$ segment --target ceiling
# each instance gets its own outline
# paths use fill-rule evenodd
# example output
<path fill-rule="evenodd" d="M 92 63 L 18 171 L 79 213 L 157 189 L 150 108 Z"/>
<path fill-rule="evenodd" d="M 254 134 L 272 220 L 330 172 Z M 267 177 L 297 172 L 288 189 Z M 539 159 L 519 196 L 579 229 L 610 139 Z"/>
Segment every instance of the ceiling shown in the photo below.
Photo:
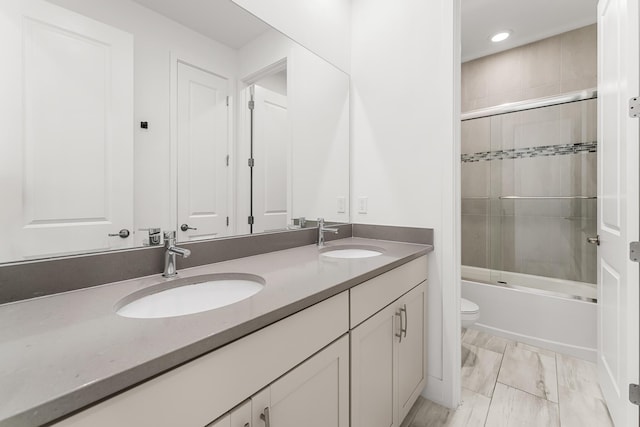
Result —
<path fill-rule="evenodd" d="M 467 61 L 529 43 L 571 30 L 595 23 L 597 0 L 462 0 L 462 63 Z M 230 0 L 133 0 L 138 3 L 186 26 L 210 38 L 236 49 L 240 48 L 270 28 L 267 24 L 245 11 Z M 490 36 L 502 30 L 510 30 L 513 34 L 505 41 L 495 44 L 489 40 Z"/>
<path fill-rule="evenodd" d="M 462 6 L 462 63 L 467 61 L 539 40 L 571 30 L 595 23 L 597 0 L 461 0 Z M 501 43 L 493 43 L 489 39 L 493 34 L 506 30 L 512 31 L 511 37 Z"/>
<path fill-rule="evenodd" d="M 229 0 L 133 0 L 138 3 L 188 27 L 206 36 L 230 47 L 238 49 L 270 28 L 267 24 L 242 9 Z"/>

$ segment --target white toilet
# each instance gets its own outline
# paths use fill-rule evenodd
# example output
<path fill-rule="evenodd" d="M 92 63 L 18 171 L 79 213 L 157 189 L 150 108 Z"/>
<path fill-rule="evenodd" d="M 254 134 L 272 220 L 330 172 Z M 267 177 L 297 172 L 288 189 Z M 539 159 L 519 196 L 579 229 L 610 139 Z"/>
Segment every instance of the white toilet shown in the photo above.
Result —
<path fill-rule="evenodd" d="M 479 318 L 479 306 L 475 303 L 464 298 L 461 298 L 461 322 L 462 328 L 467 328 L 474 324 Z"/>

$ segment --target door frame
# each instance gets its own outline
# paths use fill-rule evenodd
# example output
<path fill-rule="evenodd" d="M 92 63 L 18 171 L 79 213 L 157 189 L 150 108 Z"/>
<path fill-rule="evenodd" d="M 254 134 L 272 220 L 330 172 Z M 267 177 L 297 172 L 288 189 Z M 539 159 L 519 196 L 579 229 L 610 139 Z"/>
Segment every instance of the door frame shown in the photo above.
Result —
<path fill-rule="evenodd" d="M 235 167 L 234 172 L 234 180 L 239 184 L 245 181 L 239 177 L 247 163 L 247 159 L 251 156 L 250 149 L 250 117 L 247 106 L 250 99 L 251 87 L 264 77 L 289 69 L 291 60 L 288 56 L 284 56 L 279 59 L 243 77 L 238 79 L 238 96 L 239 100 L 236 111 L 238 119 L 237 124 L 238 128 L 237 133 L 238 137 L 234 148 L 236 162 L 232 161 Z M 250 190 L 245 190 L 237 187 L 237 192 L 234 192 L 234 201 L 237 208 L 234 212 L 238 226 L 236 230 L 242 234 L 249 234 L 249 228 L 245 221 L 251 213 L 249 201 L 253 196 Z M 288 167 L 287 176 L 287 194 L 292 195 L 292 151 L 292 144 L 290 144 L 287 162 Z M 287 197 L 287 207 L 289 222 L 292 212 L 292 197 Z M 291 87 L 289 77 L 287 83 L 287 101 L 289 106 L 290 100 L 289 95 Z M 241 202 L 242 197 L 247 199 Z M 250 183 L 249 177 L 246 183 Z"/>

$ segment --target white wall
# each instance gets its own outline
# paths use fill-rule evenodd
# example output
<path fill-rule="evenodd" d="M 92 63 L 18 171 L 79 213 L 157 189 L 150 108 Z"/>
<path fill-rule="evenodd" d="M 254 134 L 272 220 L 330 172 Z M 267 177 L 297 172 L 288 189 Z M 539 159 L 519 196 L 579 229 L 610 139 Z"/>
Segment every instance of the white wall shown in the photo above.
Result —
<path fill-rule="evenodd" d="M 268 75 L 264 77 L 259 79 L 256 83 L 260 85 L 260 86 L 283 96 L 287 96 L 287 74 L 286 69 L 277 73 Z"/>
<path fill-rule="evenodd" d="M 312 51 L 335 65 L 348 73 L 350 64 L 349 58 L 350 14 L 350 0 L 232 0 L 237 4 Z"/>
<path fill-rule="evenodd" d="M 460 67 L 458 10 L 460 1 L 442 0 L 353 0 L 351 64 L 352 90 L 352 190 L 353 222 L 360 223 L 429 227 L 435 229 L 435 251 L 429 256 L 428 347 L 428 384 L 423 396 L 448 406 L 456 406 L 459 401 L 459 373 L 460 369 L 459 324 L 460 263 L 459 240 L 459 71 Z M 359 215 L 357 201 L 359 197 L 368 197 L 368 213 Z"/>
<path fill-rule="evenodd" d="M 134 154 L 135 158 L 134 173 L 135 192 L 134 201 L 135 246 L 140 246 L 147 233 L 138 231 L 139 228 L 158 227 L 165 229 L 174 229 L 176 225 L 171 223 L 171 198 L 169 194 L 171 178 L 168 168 L 170 164 L 170 62 L 172 53 L 195 64 L 207 64 L 208 69 L 214 68 L 217 74 L 230 78 L 234 90 L 237 62 L 236 51 L 203 36 L 165 17 L 129 0 L 52 0 L 52 2 L 132 34 L 134 38 Z M 149 121 L 149 130 L 143 130 L 139 127 L 141 121 Z"/>
<path fill-rule="evenodd" d="M 349 76 L 301 46 L 273 30 L 254 40 L 239 51 L 240 80 L 283 59 L 287 60 L 287 91 L 292 143 L 291 176 L 292 218 L 303 217 L 310 219 L 321 217 L 331 221 L 345 222 L 349 220 L 348 202 L 343 213 L 337 213 L 337 198 L 342 197 L 349 201 Z M 246 161 L 246 135 L 240 147 L 238 183 L 248 178 L 242 171 Z M 245 201 L 249 199 L 239 193 L 238 210 L 240 217 L 247 208 Z M 239 128 L 239 135 L 244 131 Z"/>
<path fill-rule="evenodd" d="M 333 222 L 348 222 L 349 176 L 350 151 L 349 144 L 349 76 L 300 46 L 295 45 L 290 63 L 289 88 L 289 102 L 293 141 L 292 150 L 292 214 L 294 218 L 303 217 L 314 219 L 321 217 Z M 338 197 L 345 199 L 345 209 L 342 213 L 338 212 Z"/>

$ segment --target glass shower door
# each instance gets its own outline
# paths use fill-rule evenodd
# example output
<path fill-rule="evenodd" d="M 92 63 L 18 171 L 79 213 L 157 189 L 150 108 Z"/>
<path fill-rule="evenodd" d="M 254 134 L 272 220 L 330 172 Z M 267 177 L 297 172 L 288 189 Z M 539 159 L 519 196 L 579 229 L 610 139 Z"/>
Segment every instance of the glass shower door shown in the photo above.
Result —
<path fill-rule="evenodd" d="M 476 281 L 490 282 L 491 255 L 492 243 L 496 240 L 491 238 L 490 232 L 492 202 L 490 198 L 491 170 L 491 164 L 487 159 L 491 151 L 491 116 L 461 122 L 462 141 L 461 150 L 462 154 L 461 175 L 461 217 L 463 278 Z"/>
<path fill-rule="evenodd" d="M 463 122 L 462 206 L 463 256 L 463 277 L 508 286 L 532 288 L 545 292 L 587 299 L 595 299 L 596 268 L 596 247 L 586 243 L 586 237 L 596 233 L 596 99 L 580 101 L 491 116 Z M 470 278 L 466 266 L 487 269 L 482 273 Z"/>

